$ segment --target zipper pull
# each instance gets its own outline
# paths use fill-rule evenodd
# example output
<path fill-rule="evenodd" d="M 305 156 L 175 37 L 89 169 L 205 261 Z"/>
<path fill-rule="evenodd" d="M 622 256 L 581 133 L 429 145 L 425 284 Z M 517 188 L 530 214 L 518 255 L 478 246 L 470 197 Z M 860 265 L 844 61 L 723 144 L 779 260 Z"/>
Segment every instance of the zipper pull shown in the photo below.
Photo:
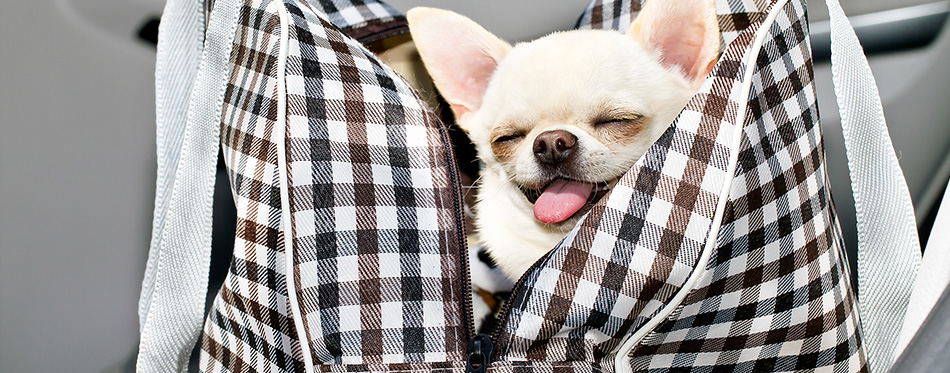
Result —
<path fill-rule="evenodd" d="M 483 373 L 487 372 L 493 350 L 493 344 L 489 336 L 482 334 L 477 334 L 470 342 L 468 348 L 468 355 L 466 367 L 466 373 Z"/>

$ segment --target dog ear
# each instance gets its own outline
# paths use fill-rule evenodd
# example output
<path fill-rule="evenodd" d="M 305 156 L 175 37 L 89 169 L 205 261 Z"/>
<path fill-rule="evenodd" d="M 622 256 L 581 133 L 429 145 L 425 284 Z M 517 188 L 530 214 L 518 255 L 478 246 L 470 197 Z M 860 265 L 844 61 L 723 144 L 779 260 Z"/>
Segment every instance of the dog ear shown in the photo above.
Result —
<path fill-rule="evenodd" d="M 661 0 L 648 1 L 628 30 L 627 35 L 638 41 L 647 48 L 660 53 L 662 63 L 668 68 L 680 70 L 693 89 L 698 89 L 712 69 L 719 57 L 720 39 L 718 24 L 715 8 L 712 0 L 681 0 L 677 1 Z"/>
<path fill-rule="evenodd" d="M 421 7 L 416 7 L 406 13 L 412 37 L 421 57 L 438 90 L 452 107 L 459 124 L 465 126 L 464 117 L 478 110 L 489 81 L 499 62 L 512 47 L 468 18 L 450 11 Z"/>

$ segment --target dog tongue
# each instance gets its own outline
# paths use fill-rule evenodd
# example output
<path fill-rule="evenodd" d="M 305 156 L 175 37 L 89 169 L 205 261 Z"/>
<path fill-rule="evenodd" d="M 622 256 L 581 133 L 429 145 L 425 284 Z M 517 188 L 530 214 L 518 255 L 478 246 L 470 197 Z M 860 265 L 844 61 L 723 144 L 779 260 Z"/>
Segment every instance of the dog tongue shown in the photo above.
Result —
<path fill-rule="evenodd" d="M 558 179 L 548 186 L 534 204 L 534 215 L 540 221 L 546 223 L 559 223 L 569 218 L 584 206 L 589 198 L 594 186 L 593 184 L 567 180 L 563 179 Z"/>

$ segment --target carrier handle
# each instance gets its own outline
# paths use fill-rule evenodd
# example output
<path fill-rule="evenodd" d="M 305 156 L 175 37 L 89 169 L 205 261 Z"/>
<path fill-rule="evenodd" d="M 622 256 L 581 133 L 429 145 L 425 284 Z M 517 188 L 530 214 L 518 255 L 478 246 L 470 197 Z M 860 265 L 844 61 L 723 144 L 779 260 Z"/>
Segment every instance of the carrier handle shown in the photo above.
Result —
<path fill-rule="evenodd" d="M 860 319 L 862 324 L 864 345 L 868 358 L 869 369 L 873 372 L 886 372 L 894 362 L 897 343 L 921 258 L 921 253 L 912 201 L 888 133 L 878 89 L 865 56 L 854 31 L 837 0 L 826 0 L 830 18 L 832 75 L 841 121 L 856 212 L 858 240 L 858 286 Z"/>
<path fill-rule="evenodd" d="M 228 76 L 229 58 L 238 21 L 239 4 L 234 0 L 216 0 L 205 32 L 205 0 L 169 0 L 164 9 L 156 55 L 156 80 L 157 140 L 159 165 L 152 237 L 139 308 L 140 326 L 140 341 L 137 365 L 137 372 L 186 372 L 191 351 L 201 333 L 210 262 L 213 192 L 219 143 L 220 118 Z"/>

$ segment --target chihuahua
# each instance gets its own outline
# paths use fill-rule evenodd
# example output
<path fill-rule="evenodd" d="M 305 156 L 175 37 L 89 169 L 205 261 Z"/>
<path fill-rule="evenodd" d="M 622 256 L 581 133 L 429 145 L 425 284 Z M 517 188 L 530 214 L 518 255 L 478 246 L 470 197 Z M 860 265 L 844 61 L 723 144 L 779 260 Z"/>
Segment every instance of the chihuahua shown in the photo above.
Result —
<path fill-rule="evenodd" d="M 670 125 L 705 79 L 718 59 L 720 36 L 712 0 L 652 0 L 645 5 L 626 33 L 603 30 L 580 30 L 559 32 L 512 47 L 468 18 L 446 10 L 415 8 L 407 13 L 412 39 L 439 92 L 451 107 L 460 126 L 474 143 L 482 166 L 475 209 L 477 238 L 507 277 L 516 280 L 565 236 L 592 206 L 608 192 Z"/>

